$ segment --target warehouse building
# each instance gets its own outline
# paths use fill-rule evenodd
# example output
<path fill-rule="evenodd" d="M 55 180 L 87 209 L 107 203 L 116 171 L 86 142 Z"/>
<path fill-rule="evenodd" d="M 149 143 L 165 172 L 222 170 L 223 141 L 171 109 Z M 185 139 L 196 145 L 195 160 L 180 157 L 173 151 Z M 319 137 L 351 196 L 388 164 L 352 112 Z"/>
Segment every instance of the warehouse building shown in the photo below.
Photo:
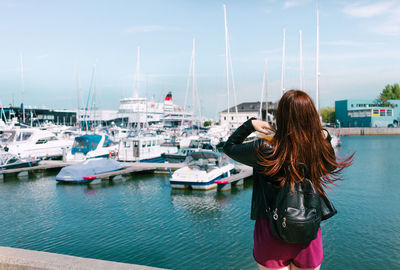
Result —
<path fill-rule="evenodd" d="M 400 118 L 400 100 L 388 100 L 392 106 L 387 107 L 377 106 L 373 100 L 352 99 L 350 100 L 345 100 L 335 101 L 335 117 L 336 123 L 343 127 L 395 127 L 399 126 Z"/>

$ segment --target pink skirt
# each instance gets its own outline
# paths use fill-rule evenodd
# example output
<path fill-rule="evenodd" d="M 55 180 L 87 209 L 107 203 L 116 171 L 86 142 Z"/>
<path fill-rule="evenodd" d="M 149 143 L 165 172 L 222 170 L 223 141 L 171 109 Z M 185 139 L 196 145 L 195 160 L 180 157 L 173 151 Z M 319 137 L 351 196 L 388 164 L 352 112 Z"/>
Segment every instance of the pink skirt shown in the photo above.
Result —
<path fill-rule="evenodd" d="M 321 264 L 324 257 L 323 250 L 321 230 L 319 229 L 317 238 L 308 243 L 294 244 L 287 243 L 277 238 L 273 235 L 270 223 L 268 219 L 263 219 L 261 220 L 256 220 L 254 232 L 254 244 L 253 255 L 258 264 L 268 268 L 282 268 L 289 265 L 291 263 L 300 268 L 315 268 Z"/>

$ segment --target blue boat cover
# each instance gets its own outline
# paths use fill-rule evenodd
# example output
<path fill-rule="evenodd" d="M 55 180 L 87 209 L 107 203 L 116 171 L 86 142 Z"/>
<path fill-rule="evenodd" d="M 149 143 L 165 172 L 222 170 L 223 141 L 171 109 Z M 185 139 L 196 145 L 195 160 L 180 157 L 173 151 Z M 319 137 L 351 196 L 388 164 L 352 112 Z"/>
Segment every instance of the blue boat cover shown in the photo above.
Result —
<path fill-rule="evenodd" d="M 118 170 L 124 168 L 124 165 L 116 160 L 103 158 L 97 158 L 95 159 L 89 159 L 77 164 L 72 165 L 62 168 L 60 172 L 57 174 L 56 179 L 57 181 L 70 182 L 85 182 L 88 181 L 82 177 L 93 176 L 100 174 Z"/>

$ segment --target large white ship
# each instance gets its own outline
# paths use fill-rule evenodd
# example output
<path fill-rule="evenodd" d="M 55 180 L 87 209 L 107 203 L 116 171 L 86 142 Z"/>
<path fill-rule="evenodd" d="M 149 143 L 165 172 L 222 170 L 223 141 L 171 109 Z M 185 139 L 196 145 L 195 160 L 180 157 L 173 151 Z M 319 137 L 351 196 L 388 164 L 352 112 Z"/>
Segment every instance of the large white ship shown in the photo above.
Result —
<path fill-rule="evenodd" d="M 172 93 L 169 91 L 163 102 L 148 101 L 147 98 L 137 97 L 121 98 L 118 113 L 119 118 L 127 118 L 129 123 L 136 124 L 142 126 L 148 124 L 152 124 L 161 123 L 165 126 L 169 126 L 170 127 L 179 125 L 183 121 L 192 121 L 192 113 L 186 112 L 183 107 L 173 104 L 172 97 Z"/>

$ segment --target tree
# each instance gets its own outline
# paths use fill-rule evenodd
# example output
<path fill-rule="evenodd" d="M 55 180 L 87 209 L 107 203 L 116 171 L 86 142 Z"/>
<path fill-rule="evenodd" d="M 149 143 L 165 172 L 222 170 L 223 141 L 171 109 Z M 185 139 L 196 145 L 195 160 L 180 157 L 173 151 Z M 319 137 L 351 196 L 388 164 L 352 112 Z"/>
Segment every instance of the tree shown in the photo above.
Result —
<path fill-rule="evenodd" d="M 323 123 L 334 123 L 335 121 L 335 108 L 329 107 L 325 108 L 322 108 L 320 111 Z"/>
<path fill-rule="evenodd" d="M 205 127 L 211 126 L 211 121 L 205 121 L 203 125 Z"/>
<path fill-rule="evenodd" d="M 390 102 L 387 100 L 394 99 L 400 99 L 400 87 L 398 83 L 394 83 L 396 84 L 390 85 L 391 84 L 386 85 L 384 89 L 381 92 L 379 96 L 375 101 L 375 105 L 376 104 L 380 106 L 391 106 Z"/>

